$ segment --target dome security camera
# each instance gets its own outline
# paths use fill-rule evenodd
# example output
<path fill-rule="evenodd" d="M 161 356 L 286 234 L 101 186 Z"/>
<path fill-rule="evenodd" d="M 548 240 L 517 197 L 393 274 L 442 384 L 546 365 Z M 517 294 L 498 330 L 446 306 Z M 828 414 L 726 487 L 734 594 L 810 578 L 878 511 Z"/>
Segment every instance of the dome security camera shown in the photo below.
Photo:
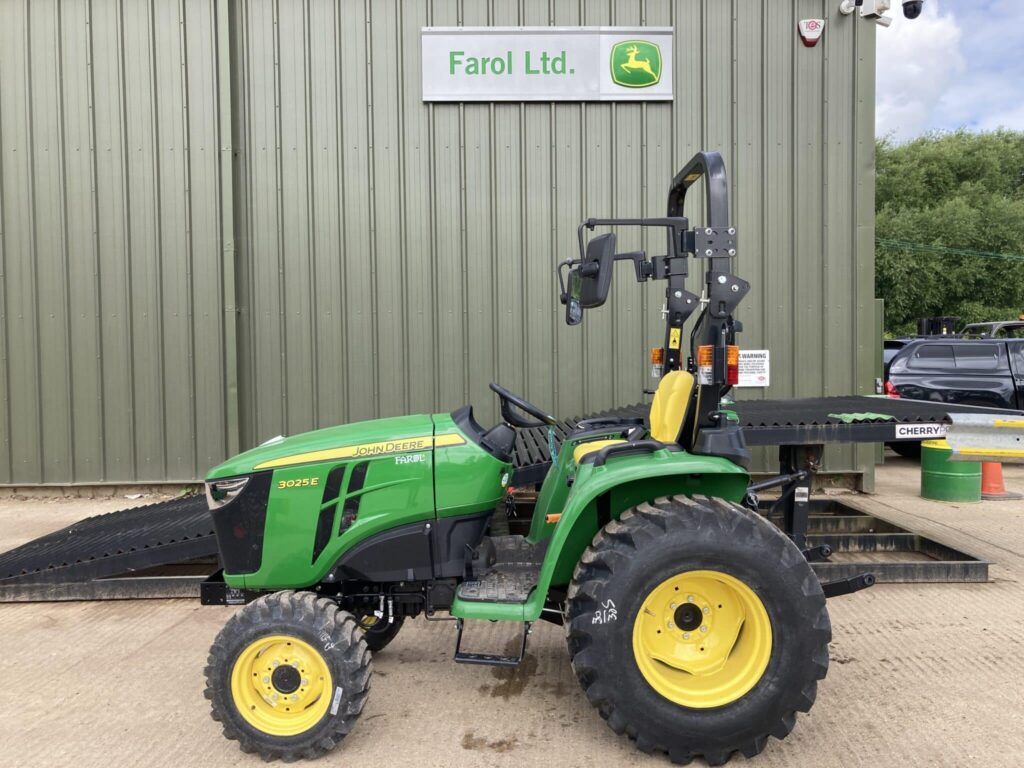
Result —
<path fill-rule="evenodd" d="M 919 17 L 923 8 L 923 0 L 903 0 L 903 12 L 906 19 L 915 19 Z"/>

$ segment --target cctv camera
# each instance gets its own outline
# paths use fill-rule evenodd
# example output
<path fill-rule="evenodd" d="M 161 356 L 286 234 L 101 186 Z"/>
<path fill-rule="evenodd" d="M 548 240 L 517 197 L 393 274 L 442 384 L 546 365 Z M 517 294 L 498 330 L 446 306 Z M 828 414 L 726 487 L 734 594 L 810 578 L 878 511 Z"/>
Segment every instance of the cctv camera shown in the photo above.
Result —
<path fill-rule="evenodd" d="M 904 16 L 908 19 L 915 19 L 919 17 L 923 8 L 923 0 L 903 0 L 903 10 Z"/>

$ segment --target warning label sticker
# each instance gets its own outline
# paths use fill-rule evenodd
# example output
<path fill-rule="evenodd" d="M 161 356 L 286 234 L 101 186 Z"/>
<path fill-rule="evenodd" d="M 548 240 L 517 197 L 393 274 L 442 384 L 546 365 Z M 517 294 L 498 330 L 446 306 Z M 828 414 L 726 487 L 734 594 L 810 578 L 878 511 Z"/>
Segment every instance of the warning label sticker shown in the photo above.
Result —
<path fill-rule="evenodd" d="M 770 383 L 770 355 L 769 350 L 739 350 L 739 374 L 738 387 L 768 387 Z"/>
<path fill-rule="evenodd" d="M 918 439 L 922 440 L 940 438 L 945 437 L 947 433 L 947 425 L 934 423 L 921 423 L 917 424 L 902 424 L 896 426 L 895 439 Z"/>

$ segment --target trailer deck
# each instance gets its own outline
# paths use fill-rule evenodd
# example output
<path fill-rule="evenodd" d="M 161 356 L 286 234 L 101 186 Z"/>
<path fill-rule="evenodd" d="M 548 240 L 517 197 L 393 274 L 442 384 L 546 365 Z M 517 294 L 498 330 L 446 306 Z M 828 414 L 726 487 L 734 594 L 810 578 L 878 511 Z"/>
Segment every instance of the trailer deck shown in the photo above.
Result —
<path fill-rule="evenodd" d="M 950 422 L 949 413 L 987 413 L 1007 415 L 1021 413 L 981 407 L 875 396 L 845 396 L 786 400 L 745 400 L 727 407 L 737 415 L 747 446 L 819 446 L 832 443 L 882 443 L 941 438 Z M 512 481 L 519 485 L 531 485 L 542 481 L 550 462 L 547 428 L 518 431 L 515 449 L 515 474 Z M 647 418 L 651 406 L 640 403 L 604 412 L 594 415 Z M 556 447 L 571 432 L 580 418 L 563 420 L 554 428 Z"/>

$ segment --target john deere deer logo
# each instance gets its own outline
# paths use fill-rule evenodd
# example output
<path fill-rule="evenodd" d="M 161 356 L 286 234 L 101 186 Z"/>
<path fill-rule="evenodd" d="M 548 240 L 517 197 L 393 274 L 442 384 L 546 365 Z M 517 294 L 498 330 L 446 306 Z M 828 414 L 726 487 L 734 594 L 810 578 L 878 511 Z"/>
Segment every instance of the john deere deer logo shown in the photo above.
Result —
<path fill-rule="evenodd" d="M 651 86 L 659 82 L 662 68 L 662 59 L 659 47 L 654 43 L 638 40 L 629 40 L 616 43 L 611 50 L 611 74 L 613 82 L 623 87 L 640 88 Z"/>

